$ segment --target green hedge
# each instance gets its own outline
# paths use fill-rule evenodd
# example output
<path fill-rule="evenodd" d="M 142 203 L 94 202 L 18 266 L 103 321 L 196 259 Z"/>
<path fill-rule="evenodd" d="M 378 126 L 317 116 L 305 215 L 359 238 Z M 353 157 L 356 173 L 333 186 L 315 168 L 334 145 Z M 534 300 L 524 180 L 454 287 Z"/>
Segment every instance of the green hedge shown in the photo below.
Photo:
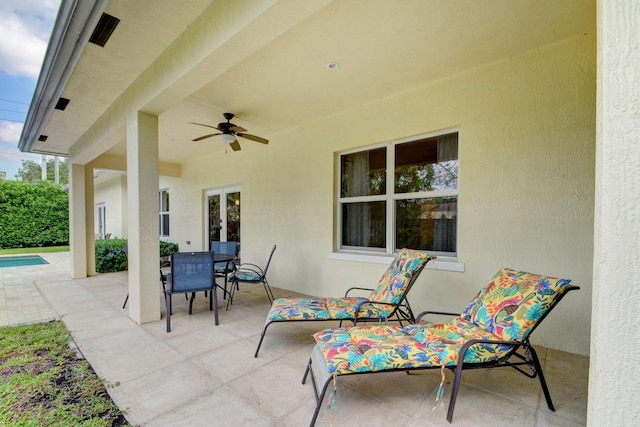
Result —
<path fill-rule="evenodd" d="M 0 249 L 31 247 L 37 247 L 60 246 L 69 244 L 69 210 L 68 193 L 64 191 L 61 186 L 47 182 L 32 183 L 17 181 L 0 181 Z"/>
<path fill-rule="evenodd" d="M 95 253 L 96 271 L 100 273 L 123 271 L 128 269 L 127 257 L 123 249 L 127 244 L 127 239 L 101 239 L 95 241 Z"/>
<path fill-rule="evenodd" d="M 128 269 L 127 257 L 123 249 L 129 242 L 125 239 L 112 239 L 104 240 L 96 240 L 95 245 L 96 271 L 100 273 L 123 271 Z M 179 249 L 178 244 L 174 243 L 160 241 L 160 257 L 168 256 L 173 252 L 177 252 Z"/>

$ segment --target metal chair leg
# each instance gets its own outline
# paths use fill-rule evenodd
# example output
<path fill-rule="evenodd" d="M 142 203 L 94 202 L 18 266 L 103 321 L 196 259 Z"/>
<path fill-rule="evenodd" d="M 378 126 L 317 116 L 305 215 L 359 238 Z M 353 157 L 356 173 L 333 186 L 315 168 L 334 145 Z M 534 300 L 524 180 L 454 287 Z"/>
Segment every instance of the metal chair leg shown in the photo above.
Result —
<path fill-rule="evenodd" d="M 274 322 L 268 322 L 264 327 L 262 331 L 258 345 L 254 355 L 255 358 L 257 358 L 260 349 L 267 329 L 270 324 Z"/>
<path fill-rule="evenodd" d="M 533 347 L 529 346 L 528 349 L 531 355 L 532 361 L 534 365 L 535 372 L 536 372 L 539 378 L 542 389 L 549 409 L 555 412 L 555 410 L 546 381 L 544 377 L 542 369 L 536 352 Z"/>
<path fill-rule="evenodd" d="M 165 297 L 165 303 L 167 308 L 166 319 L 167 319 L 166 324 L 166 332 L 171 332 L 170 319 L 172 309 L 171 306 L 171 294 L 166 292 Z"/>

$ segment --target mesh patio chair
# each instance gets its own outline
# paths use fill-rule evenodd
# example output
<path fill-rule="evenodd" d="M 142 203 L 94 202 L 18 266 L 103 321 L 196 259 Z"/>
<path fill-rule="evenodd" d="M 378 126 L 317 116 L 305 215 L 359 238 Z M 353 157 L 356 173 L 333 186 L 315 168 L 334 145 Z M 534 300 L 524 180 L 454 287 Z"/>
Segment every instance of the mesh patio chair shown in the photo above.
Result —
<path fill-rule="evenodd" d="M 236 261 L 230 261 L 228 262 L 217 262 L 215 265 L 214 270 L 216 277 L 224 278 L 224 288 L 223 299 L 230 293 L 227 290 L 228 275 L 236 270 Z M 226 254 L 238 256 L 238 242 L 228 242 L 212 241 L 210 248 L 211 251 L 217 254 Z"/>
<path fill-rule="evenodd" d="M 276 249 L 276 245 L 274 245 L 264 267 L 261 267 L 255 264 L 249 263 L 240 264 L 235 271 L 230 274 L 229 279 L 231 282 L 231 286 L 229 298 L 227 301 L 227 309 L 232 301 L 235 291 L 239 289 L 238 283 L 262 283 L 270 303 L 273 302 L 274 298 L 266 276 L 273 255 Z"/>
<path fill-rule="evenodd" d="M 400 250 L 374 289 L 355 287 L 349 288 L 346 292 L 344 297 L 281 298 L 274 301 L 266 319 L 254 357 L 257 357 L 268 327 L 273 323 L 300 321 L 322 321 L 339 320 L 341 325 L 344 320 L 350 321 L 355 324 L 360 321 L 379 321 L 396 320 L 402 322 L 412 323 L 415 319 L 407 298 L 408 292 L 428 262 L 436 258 L 425 251 L 406 249 Z M 369 291 L 368 297 L 354 297 L 348 295 L 353 291 Z"/>
<path fill-rule="evenodd" d="M 439 323 L 420 322 L 403 328 L 395 325 L 359 325 L 346 328 L 329 329 L 315 333 L 316 343 L 303 378 L 304 384 L 310 372 L 317 405 L 310 425 L 314 425 L 329 385 L 337 383 L 337 378 L 345 375 L 397 371 L 407 371 L 436 368 L 443 371 L 442 379 L 435 403 L 443 394 L 445 367 L 455 372 L 447 417 L 451 423 L 463 369 L 511 367 L 530 378 L 538 377 L 549 409 L 555 411 L 537 354 L 529 340 L 531 333 L 568 292 L 580 287 L 569 285 L 570 280 L 544 276 L 503 268 L 493 278 L 474 298 L 462 313 L 449 322 Z M 452 314 L 439 312 L 423 312 L 418 317 L 419 321 L 426 314 Z"/>
<path fill-rule="evenodd" d="M 164 291 L 166 304 L 167 332 L 171 332 L 172 299 L 172 295 L 177 293 L 192 294 L 189 303 L 189 314 L 192 314 L 192 307 L 196 292 L 209 292 L 209 307 L 210 311 L 214 309 L 213 304 L 213 300 L 215 295 L 214 260 L 214 252 L 176 252 L 171 254 L 171 272 L 167 281 L 167 287 Z"/>

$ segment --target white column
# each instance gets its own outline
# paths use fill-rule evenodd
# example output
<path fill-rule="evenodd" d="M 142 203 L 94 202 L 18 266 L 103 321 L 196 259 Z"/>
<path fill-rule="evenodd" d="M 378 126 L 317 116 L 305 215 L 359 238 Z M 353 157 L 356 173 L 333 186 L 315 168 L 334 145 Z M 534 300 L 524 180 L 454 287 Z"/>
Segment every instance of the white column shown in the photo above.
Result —
<path fill-rule="evenodd" d="M 72 163 L 72 159 L 69 159 L 69 211 L 71 274 L 72 278 L 87 278 L 87 247 L 86 206 L 85 202 L 86 198 L 85 187 L 85 166 Z"/>
<path fill-rule="evenodd" d="M 42 155 L 41 177 L 42 182 L 43 181 L 46 181 L 47 179 L 46 155 Z"/>
<path fill-rule="evenodd" d="M 60 183 L 59 166 L 59 158 L 60 157 L 56 156 L 54 158 L 54 180 L 55 184 L 59 184 Z"/>
<path fill-rule="evenodd" d="M 95 224 L 96 210 L 94 200 L 94 184 L 93 167 L 89 166 L 85 166 L 85 171 L 84 175 L 85 181 L 85 206 L 84 210 L 85 214 L 85 227 L 86 231 L 85 236 L 87 252 L 86 253 L 86 274 L 89 276 L 96 276 L 95 255 Z"/>
<path fill-rule="evenodd" d="M 127 163 L 128 205 L 129 281 L 129 316 L 139 324 L 160 319 L 159 253 L 159 221 L 158 194 L 159 186 L 158 169 L 158 120 L 156 116 L 140 112 L 135 112 L 129 115 L 127 122 Z"/>
<path fill-rule="evenodd" d="M 634 0 L 598 1 L 598 50 L 596 184 L 594 254 L 594 272 L 587 424 L 591 426 L 636 426 L 640 420 L 640 389 L 637 382 L 640 377 L 640 342 L 636 337 L 640 323 L 640 231 L 640 97 L 640 2 Z"/>

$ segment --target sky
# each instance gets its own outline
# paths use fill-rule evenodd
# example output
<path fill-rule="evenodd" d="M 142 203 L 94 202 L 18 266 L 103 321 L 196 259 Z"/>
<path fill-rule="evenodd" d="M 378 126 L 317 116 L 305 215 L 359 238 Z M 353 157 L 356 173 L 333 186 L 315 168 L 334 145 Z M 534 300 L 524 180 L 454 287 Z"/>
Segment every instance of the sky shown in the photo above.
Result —
<path fill-rule="evenodd" d="M 23 159 L 41 162 L 43 156 L 21 152 L 17 147 L 22 129 L 32 98 L 52 29 L 60 4 L 60 0 L 0 0 L 0 171 L 6 172 L 6 179 L 14 179 Z"/>

